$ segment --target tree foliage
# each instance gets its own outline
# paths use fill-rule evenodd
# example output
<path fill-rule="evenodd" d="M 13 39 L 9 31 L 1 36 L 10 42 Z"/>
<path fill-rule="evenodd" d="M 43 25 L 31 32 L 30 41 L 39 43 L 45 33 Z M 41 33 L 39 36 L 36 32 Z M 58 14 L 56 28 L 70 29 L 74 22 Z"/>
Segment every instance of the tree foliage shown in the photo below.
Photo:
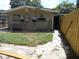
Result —
<path fill-rule="evenodd" d="M 38 7 L 42 7 L 41 2 L 41 0 L 32 0 L 31 2 L 32 6 Z"/>
<path fill-rule="evenodd" d="M 41 0 L 11 0 L 11 3 L 10 1 L 11 8 L 13 8 L 25 5 L 33 6 L 38 7 L 42 7 L 41 2 Z"/>
<path fill-rule="evenodd" d="M 77 8 L 79 8 L 79 0 L 77 0 Z"/>
<path fill-rule="evenodd" d="M 66 2 L 68 1 L 64 1 L 58 5 L 54 10 L 60 11 L 60 13 L 67 13 L 73 10 L 74 8 L 75 10 L 75 5 L 72 3 Z"/>

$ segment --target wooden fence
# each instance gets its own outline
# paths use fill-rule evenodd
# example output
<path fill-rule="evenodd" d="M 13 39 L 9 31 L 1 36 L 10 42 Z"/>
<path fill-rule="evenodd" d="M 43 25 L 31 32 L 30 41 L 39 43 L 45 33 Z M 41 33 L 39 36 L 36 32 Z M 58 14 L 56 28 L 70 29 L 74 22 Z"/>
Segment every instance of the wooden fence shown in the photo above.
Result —
<path fill-rule="evenodd" d="M 61 30 L 67 39 L 73 49 L 78 56 L 79 56 L 79 9 L 77 9 L 72 12 L 68 14 L 61 16 L 61 24 L 60 22 L 61 26 Z"/>

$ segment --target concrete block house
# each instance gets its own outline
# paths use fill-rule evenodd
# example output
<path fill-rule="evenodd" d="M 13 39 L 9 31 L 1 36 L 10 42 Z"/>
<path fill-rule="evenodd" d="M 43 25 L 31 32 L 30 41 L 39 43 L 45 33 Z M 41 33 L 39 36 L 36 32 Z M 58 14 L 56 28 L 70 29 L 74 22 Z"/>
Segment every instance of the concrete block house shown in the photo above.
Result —
<path fill-rule="evenodd" d="M 20 31 L 18 30 L 25 31 L 29 31 L 27 30 L 32 31 L 43 31 L 47 30 L 45 31 L 53 30 L 53 22 L 54 16 L 54 12 L 51 10 L 40 8 L 29 6 L 22 6 L 20 7 L 14 8 L 9 10 L 6 12 L 8 17 L 8 25 L 9 29 L 13 30 L 17 30 Z"/>

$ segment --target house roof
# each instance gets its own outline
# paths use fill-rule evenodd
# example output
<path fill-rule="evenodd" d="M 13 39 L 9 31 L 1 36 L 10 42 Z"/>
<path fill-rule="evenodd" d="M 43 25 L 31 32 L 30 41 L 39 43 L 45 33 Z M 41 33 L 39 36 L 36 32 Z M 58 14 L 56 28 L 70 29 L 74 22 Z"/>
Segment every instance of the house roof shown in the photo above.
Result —
<path fill-rule="evenodd" d="M 45 8 L 41 8 L 30 6 L 25 5 L 23 6 L 22 6 L 10 9 L 5 12 L 6 13 L 8 13 L 14 11 L 25 8 L 37 9 L 38 9 L 45 11 L 51 12 L 55 13 L 53 12 L 58 13 L 58 11 L 54 11 L 50 9 Z"/>
<path fill-rule="evenodd" d="M 3 13 L 7 10 L 0 10 L 0 13 Z"/>

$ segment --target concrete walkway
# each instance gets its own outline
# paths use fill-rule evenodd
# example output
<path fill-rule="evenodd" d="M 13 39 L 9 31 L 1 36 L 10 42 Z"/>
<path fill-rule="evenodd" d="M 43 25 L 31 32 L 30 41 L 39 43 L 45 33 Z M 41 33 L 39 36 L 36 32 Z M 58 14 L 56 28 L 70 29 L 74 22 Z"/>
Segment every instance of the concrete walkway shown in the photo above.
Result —
<path fill-rule="evenodd" d="M 65 52 L 63 48 L 63 44 L 60 37 L 58 36 L 60 35 L 58 31 L 54 31 L 53 36 L 53 40 L 52 41 L 47 43 L 43 45 L 39 45 L 35 47 L 24 46 L 14 45 L 10 44 L 6 44 L 0 43 L 0 50 L 5 50 L 17 53 L 18 54 L 26 55 L 32 57 L 34 58 L 32 59 L 67 59 L 66 53 Z M 0 59 L 16 59 L 14 58 L 3 55 L 0 55 Z"/>

